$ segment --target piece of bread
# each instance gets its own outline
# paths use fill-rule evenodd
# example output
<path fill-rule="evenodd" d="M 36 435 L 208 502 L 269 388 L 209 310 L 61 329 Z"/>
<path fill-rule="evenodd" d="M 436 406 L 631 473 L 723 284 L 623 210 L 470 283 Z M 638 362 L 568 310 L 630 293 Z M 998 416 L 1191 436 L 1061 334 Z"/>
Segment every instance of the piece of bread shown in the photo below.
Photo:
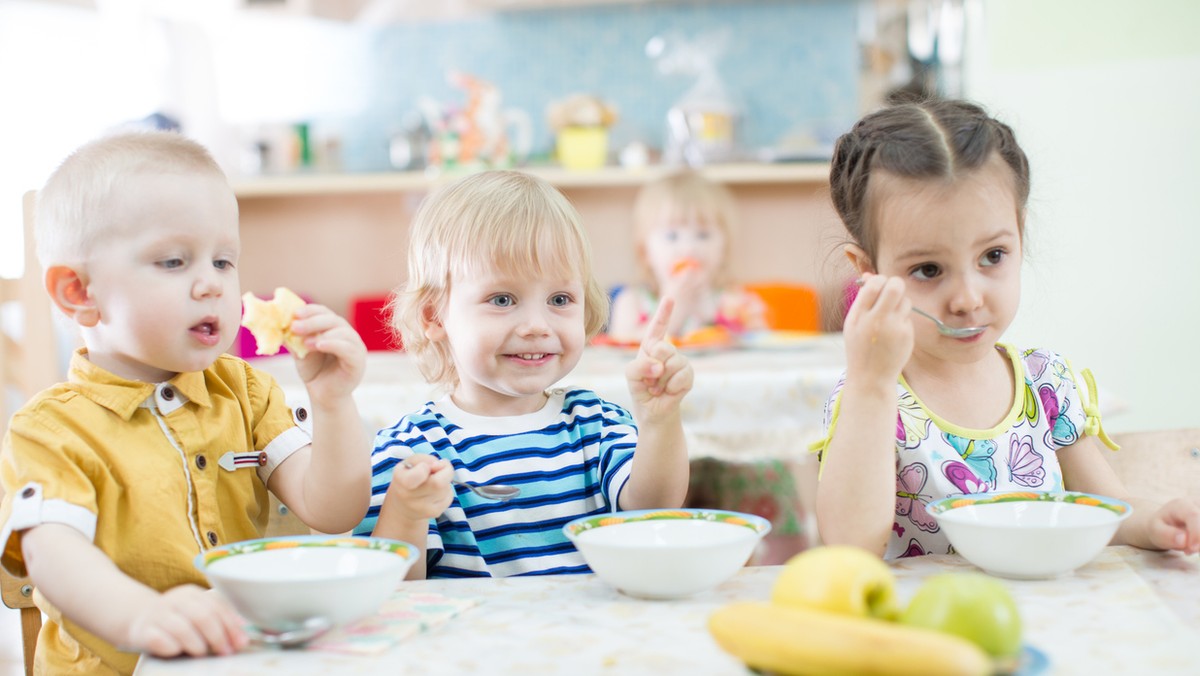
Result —
<path fill-rule="evenodd" d="M 307 303 L 288 288 L 278 287 L 271 301 L 264 301 L 248 291 L 243 296 L 244 312 L 241 325 L 251 331 L 257 344 L 256 355 L 276 355 L 283 345 L 298 357 L 304 357 L 309 351 L 300 338 L 291 332 L 291 325 L 295 311 Z"/>

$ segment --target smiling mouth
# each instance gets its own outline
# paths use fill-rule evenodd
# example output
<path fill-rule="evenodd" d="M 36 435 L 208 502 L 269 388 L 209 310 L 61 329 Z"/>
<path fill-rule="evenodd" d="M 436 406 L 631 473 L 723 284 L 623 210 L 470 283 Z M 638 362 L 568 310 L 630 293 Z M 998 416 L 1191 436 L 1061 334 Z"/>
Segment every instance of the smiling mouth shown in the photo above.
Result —
<path fill-rule="evenodd" d="M 539 361 L 550 355 L 548 353 L 520 353 L 509 355 L 512 357 L 526 361 Z"/>
<path fill-rule="evenodd" d="M 214 335 L 219 331 L 216 322 L 203 322 L 192 327 L 191 331 L 205 335 Z"/>

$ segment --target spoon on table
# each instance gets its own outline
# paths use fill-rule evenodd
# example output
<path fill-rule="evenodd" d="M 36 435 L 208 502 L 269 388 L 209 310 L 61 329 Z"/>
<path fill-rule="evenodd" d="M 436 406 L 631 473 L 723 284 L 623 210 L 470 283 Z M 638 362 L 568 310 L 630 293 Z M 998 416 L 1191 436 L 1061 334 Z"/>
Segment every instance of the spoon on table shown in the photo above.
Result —
<path fill-rule="evenodd" d="M 520 495 L 520 487 L 502 484 L 482 485 L 458 480 L 452 478 L 451 483 L 455 485 L 465 487 L 479 496 L 489 500 L 504 501 L 510 500 Z M 412 469 L 413 466 L 406 461 L 401 464 L 407 469 Z"/>
<path fill-rule="evenodd" d="M 332 622 L 327 618 L 319 616 L 313 616 L 301 622 L 288 622 L 268 628 L 252 626 L 246 627 L 246 631 L 251 640 L 262 645 L 283 648 L 290 648 L 299 647 L 315 639 L 329 631 L 333 626 Z"/>
<path fill-rule="evenodd" d="M 936 317 L 913 306 L 912 311 L 920 315 L 929 319 L 935 323 L 938 331 L 941 335 L 953 338 L 966 338 L 975 336 L 985 331 L 987 327 L 952 327 L 946 324 Z M 860 278 L 854 281 L 857 286 L 862 286 L 864 280 Z"/>

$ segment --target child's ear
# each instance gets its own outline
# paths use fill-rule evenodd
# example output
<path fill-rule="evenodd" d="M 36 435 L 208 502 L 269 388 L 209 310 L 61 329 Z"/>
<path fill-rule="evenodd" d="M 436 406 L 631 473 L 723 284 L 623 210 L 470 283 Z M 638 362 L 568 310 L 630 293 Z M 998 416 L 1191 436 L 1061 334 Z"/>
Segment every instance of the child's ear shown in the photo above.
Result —
<path fill-rule="evenodd" d="M 851 264 L 860 276 L 865 273 L 876 273 L 875 268 L 870 258 L 864 250 L 856 244 L 851 243 L 844 246 L 844 253 Z"/>
<path fill-rule="evenodd" d="M 432 342 L 438 342 L 442 340 L 446 337 L 446 332 L 439 316 L 438 309 L 432 304 L 426 304 L 422 309 L 421 316 L 423 327 L 423 332 L 426 338 Z"/>
<path fill-rule="evenodd" d="M 87 284 L 78 271 L 70 267 L 60 265 L 51 267 L 45 272 L 44 283 L 47 291 L 55 305 L 67 316 L 83 327 L 94 327 L 99 321 L 99 311 L 87 290 Z"/>

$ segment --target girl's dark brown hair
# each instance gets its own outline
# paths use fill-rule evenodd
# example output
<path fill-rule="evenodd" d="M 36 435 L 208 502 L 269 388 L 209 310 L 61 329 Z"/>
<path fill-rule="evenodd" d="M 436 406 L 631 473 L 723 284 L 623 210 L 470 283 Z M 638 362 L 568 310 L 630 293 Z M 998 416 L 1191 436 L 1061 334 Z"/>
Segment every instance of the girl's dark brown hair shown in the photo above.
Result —
<path fill-rule="evenodd" d="M 993 118 L 978 105 L 962 100 L 929 100 L 892 106 L 865 116 L 852 129 L 837 140 L 831 164 L 831 194 L 836 209 L 850 235 L 871 260 L 875 261 L 878 233 L 869 220 L 868 188 L 873 171 L 883 171 L 902 178 L 952 181 L 964 174 L 982 168 L 995 153 L 1012 170 L 1019 228 L 1023 234 L 1024 213 L 1030 190 L 1030 173 L 1028 161 L 1009 126 Z"/>

